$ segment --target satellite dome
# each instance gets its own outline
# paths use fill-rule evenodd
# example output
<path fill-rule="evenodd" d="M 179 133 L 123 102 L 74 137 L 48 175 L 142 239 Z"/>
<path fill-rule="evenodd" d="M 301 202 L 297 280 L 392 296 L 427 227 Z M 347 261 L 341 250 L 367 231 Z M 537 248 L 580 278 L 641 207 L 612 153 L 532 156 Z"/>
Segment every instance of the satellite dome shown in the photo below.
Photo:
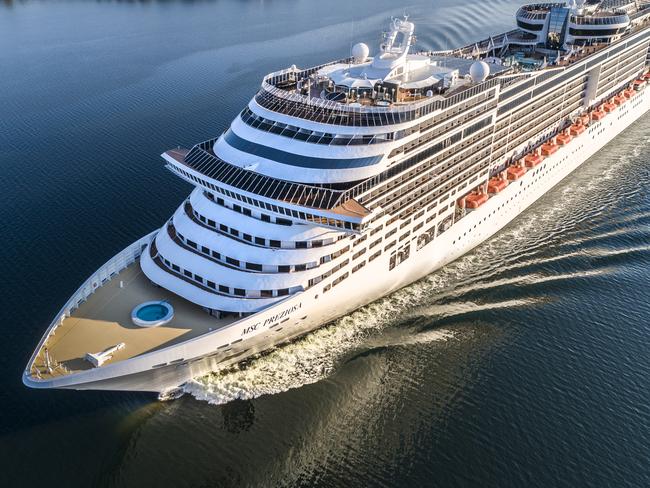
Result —
<path fill-rule="evenodd" d="M 364 43 L 358 43 L 353 46 L 351 55 L 356 63 L 363 63 L 368 58 L 369 52 L 369 47 Z"/>
<path fill-rule="evenodd" d="M 470 75 L 474 83 L 478 83 L 483 81 L 487 78 L 490 73 L 490 69 L 488 64 L 483 61 L 475 61 L 470 67 Z"/>

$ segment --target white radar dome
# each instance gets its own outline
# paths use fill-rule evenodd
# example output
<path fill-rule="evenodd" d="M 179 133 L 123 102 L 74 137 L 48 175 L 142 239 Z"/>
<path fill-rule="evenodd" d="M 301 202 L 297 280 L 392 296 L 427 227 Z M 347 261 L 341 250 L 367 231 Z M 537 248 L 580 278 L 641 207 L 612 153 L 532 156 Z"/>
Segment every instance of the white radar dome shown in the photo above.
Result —
<path fill-rule="evenodd" d="M 487 78 L 490 73 L 490 69 L 488 64 L 483 61 L 475 61 L 470 67 L 470 75 L 474 83 L 478 83 L 483 81 Z"/>
<path fill-rule="evenodd" d="M 369 47 L 364 43 L 358 43 L 353 46 L 351 55 L 356 63 L 361 63 L 365 62 L 368 57 L 369 53 Z"/>

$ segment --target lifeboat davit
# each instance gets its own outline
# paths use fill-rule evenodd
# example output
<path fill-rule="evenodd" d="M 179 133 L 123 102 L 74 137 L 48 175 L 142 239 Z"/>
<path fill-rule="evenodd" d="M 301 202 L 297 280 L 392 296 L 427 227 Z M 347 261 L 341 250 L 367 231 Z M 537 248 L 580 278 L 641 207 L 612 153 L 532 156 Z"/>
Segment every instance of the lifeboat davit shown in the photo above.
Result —
<path fill-rule="evenodd" d="M 541 154 L 544 156 L 549 156 L 555 153 L 559 148 L 556 143 L 551 142 L 550 142 L 543 144 L 541 147 Z"/>
<path fill-rule="evenodd" d="M 578 136 L 582 134 L 586 130 L 584 125 L 578 124 L 572 124 L 569 131 L 571 136 Z"/>
<path fill-rule="evenodd" d="M 561 134 L 556 137 L 557 144 L 562 145 L 562 146 L 566 145 L 572 140 L 572 136 L 568 134 Z"/>
<path fill-rule="evenodd" d="M 592 112 L 591 116 L 592 120 L 600 121 L 601 120 L 606 116 L 606 113 L 602 111 L 598 110 Z"/>
<path fill-rule="evenodd" d="M 603 104 L 603 109 L 606 113 L 610 113 L 614 111 L 616 109 L 616 105 L 615 105 L 612 103 L 607 103 Z"/>
<path fill-rule="evenodd" d="M 513 181 L 518 179 L 525 175 L 526 171 L 526 169 L 520 166 L 512 166 L 507 169 L 507 176 L 508 180 L 512 180 Z"/>
<path fill-rule="evenodd" d="M 537 154 L 528 154 L 524 159 L 525 166 L 531 168 L 541 164 L 544 158 L 541 155 Z"/>
<path fill-rule="evenodd" d="M 479 207 L 483 204 L 488 201 L 489 197 L 486 193 L 473 193 L 465 197 L 467 208 L 474 209 Z"/>
<path fill-rule="evenodd" d="M 488 193 L 498 193 L 507 187 L 508 183 L 507 180 L 499 177 L 494 177 L 489 180 L 487 188 Z"/>
<path fill-rule="evenodd" d="M 582 125 L 586 125 L 589 123 L 590 119 L 589 115 L 587 114 L 580 116 L 578 120 Z"/>

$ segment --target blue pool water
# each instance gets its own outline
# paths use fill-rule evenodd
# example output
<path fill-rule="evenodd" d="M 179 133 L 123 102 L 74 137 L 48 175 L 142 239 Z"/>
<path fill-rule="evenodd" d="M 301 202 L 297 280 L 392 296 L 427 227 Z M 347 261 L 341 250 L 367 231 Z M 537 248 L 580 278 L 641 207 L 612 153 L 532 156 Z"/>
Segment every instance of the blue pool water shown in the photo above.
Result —
<path fill-rule="evenodd" d="M 161 304 L 149 304 L 139 309 L 136 313 L 137 317 L 141 320 L 151 322 L 157 321 L 165 317 L 168 313 L 168 306 Z"/>

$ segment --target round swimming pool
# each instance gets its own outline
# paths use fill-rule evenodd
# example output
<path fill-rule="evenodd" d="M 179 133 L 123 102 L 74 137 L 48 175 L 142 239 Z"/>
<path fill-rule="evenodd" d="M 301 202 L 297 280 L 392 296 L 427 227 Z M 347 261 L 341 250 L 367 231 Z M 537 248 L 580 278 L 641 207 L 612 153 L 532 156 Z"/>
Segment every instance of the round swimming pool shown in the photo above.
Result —
<path fill-rule="evenodd" d="M 149 301 L 136 306 L 133 310 L 131 316 L 133 323 L 141 327 L 156 327 L 167 323 L 173 319 L 174 314 L 173 307 L 167 301 Z"/>

